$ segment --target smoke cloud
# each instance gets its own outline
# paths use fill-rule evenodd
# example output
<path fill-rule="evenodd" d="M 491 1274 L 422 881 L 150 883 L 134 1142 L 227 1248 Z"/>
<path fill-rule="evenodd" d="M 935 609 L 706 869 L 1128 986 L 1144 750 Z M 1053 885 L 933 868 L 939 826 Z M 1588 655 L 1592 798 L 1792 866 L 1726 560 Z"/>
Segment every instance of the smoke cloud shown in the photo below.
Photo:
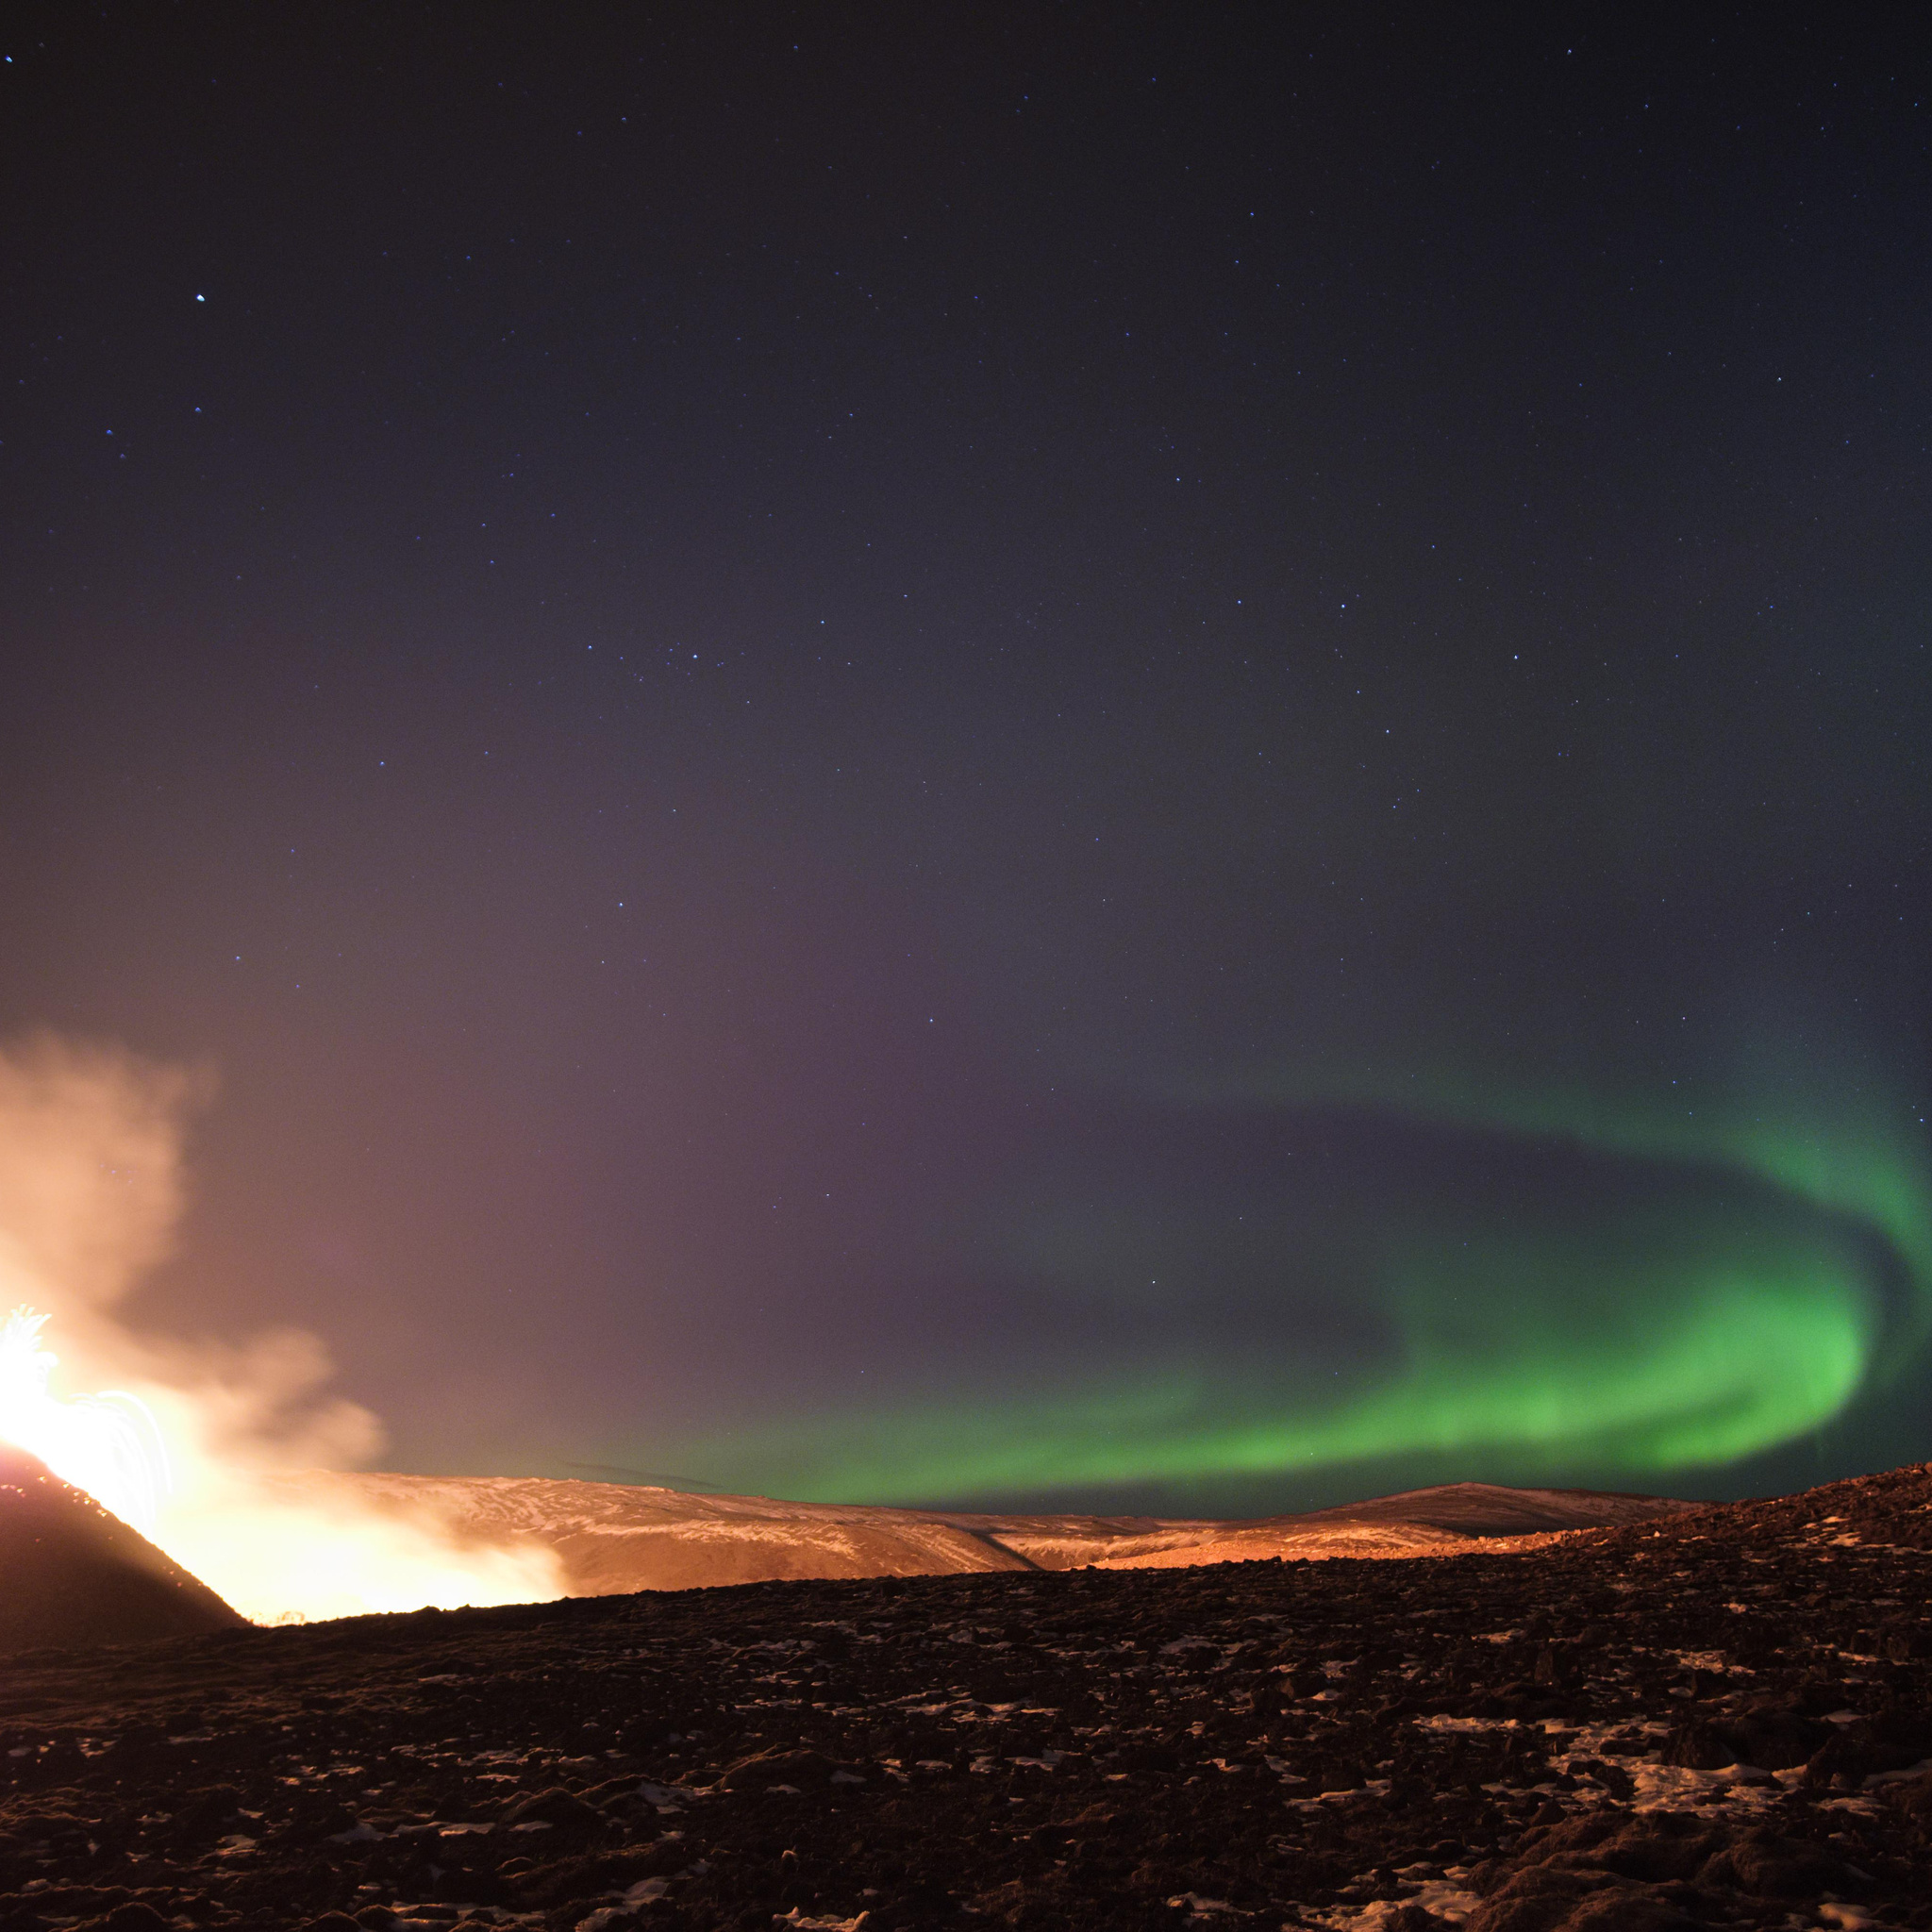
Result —
<path fill-rule="evenodd" d="M 245 1613 L 262 1620 L 553 1598 L 563 1593 L 557 1560 L 540 1545 L 480 1545 L 429 1511 L 375 1511 L 319 1481 L 309 1501 L 290 1473 L 365 1464 L 384 1445 L 382 1424 L 369 1409 L 328 1390 L 333 1366 L 325 1341 L 308 1330 L 274 1326 L 240 1339 L 152 1335 L 125 1317 L 125 1304 L 144 1274 L 170 1255 L 186 1196 L 185 1124 L 215 1092 L 211 1072 L 156 1063 L 110 1044 L 76 1042 L 44 1032 L 0 1050 L 0 1309 L 25 1306 L 48 1315 L 42 1340 L 59 1360 L 50 1393 L 70 1402 L 109 1386 L 146 1405 L 167 1460 L 154 1523 L 138 1527 Z"/>

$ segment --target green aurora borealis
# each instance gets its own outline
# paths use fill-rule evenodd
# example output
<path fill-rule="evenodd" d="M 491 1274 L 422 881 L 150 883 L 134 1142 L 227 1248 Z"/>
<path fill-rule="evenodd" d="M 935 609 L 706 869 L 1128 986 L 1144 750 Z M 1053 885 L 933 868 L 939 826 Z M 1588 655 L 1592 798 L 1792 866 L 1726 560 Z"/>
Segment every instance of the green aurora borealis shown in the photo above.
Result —
<path fill-rule="evenodd" d="M 1124 1358 L 989 1402 L 947 1397 L 758 1431 L 702 1445 L 708 1465 L 769 1481 L 774 1467 L 791 1471 L 786 1492 L 819 1500 L 924 1501 L 1113 1493 L 1163 1496 L 1177 1506 L 1245 1492 L 1271 1480 L 1349 1491 L 1351 1471 L 1401 1471 L 1408 1480 L 1476 1472 L 1499 1479 L 1664 1484 L 1687 1472 L 1716 1472 L 1825 1427 L 1919 1356 L 1932 1307 L 1932 1208 L 1922 1140 L 1859 1094 L 1746 1087 L 1705 1107 L 1588 1104 L 1584 1094 L 1494 1093 L 1479 1101 L 1474 1083 L 1410 1081 L 1407 1111 L 1374 1106 L 1357 1079 L 1345 1108 L 1284 1115 L 1344 1123 L 1350 1139 L 1391 1154 L 1411 1174 L 1400 1192 L 1383 1194 L 1357 1170 L 1339 1191 L 1229 1191 L 1213 1209 L 1124 1195 L 1038 1212 L 1008 1243 L 1009 1260 L 1041 1297 L 1097 1308 L 1116 1324 Z M 1416 1188 L 1405 1138 L 1472 1143 L 1570 1171 L 1579 1161 L 1596 1177 L 1579 1203 L 1558 1175 L 1514 1190 L 1507 1208 L 1459 1195 L 1453 1184 Z M 1371 1367 L 1333 1368 L 1296 1346 L 1298 1321 L 1352 1296 L 1380 1342 Z M 1192 1348 L 1159 1345 L 1137 1360 L 1132 1341 L 1137 1309 L 1189 1307 L 1198 1321 Z M 1230 1336 L 1220 1348 L 1202 1349 L 1201 1332 L 1213 1333 L 1213 1304 L 1241 1301 L 1265 1312 L 1266 1342 Z"/>

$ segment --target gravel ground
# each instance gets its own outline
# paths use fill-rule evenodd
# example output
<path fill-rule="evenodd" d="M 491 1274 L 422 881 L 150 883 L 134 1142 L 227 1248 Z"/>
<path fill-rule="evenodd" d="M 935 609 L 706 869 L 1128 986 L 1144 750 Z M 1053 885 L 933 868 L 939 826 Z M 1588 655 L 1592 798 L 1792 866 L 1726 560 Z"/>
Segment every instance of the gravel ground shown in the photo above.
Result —
<path fill-rule="evenodd" d="M 58 1926 L 402 1928 L 895 1928 L 1470 1927 L 1473 1932 L 1656 1932 L 1684 1926 L 1932 1926 L 1932 1469 L 1909 1469 L 1770 1503 L 1729 1506 L 1504 1556 L 783 1583 L 222 1632 L 124 1648 L 25 1651 L 0 1660 L 0 1932 Z"/>

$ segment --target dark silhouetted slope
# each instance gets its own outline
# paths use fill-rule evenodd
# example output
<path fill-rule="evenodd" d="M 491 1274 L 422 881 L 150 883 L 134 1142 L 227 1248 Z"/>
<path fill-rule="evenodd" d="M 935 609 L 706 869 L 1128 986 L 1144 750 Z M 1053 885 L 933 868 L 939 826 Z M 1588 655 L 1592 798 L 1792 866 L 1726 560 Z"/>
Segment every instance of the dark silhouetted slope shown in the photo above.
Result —
<path fill-rule="evenodd" d="M 10 1445 L 0 1444 L 0 1650 L 130 1642 L 196 1634 L 242 1624 L 245 1621 L 213 1591 L 89 1496 L 57 1477 L 39 1459 Z"/>

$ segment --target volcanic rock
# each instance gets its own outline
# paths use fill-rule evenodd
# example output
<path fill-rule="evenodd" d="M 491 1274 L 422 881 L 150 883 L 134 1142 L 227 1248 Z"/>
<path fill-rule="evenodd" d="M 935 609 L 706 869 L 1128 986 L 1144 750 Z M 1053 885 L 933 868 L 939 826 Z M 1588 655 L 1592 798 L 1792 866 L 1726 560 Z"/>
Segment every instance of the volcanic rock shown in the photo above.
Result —
<path fill-rule="evenodd" d="M 758 1752 L 733 1764 L 717 1781 L 726 1790 L 770 1790 L 784 1783 L 801 1789 L 808 1784 L 828 1782 L 837 1768 L 832 1761 L 814 1750 L 780 1750 Z"/>
<path fill-rule="evenodd" d="M 490 1924 L 549 1932 L 1276 1932 L 1276 1927 L 1406 1932 L 1682 1932 L 1686 1926 L 1932 1928 L 1932 1665 L 1924 1658 L 1932 1469 L 1911 1469 L 1763 1504 L 1719 1507 L 1453 1557 L 784 1582 L 175 1638 L 139 1650 L 42 1653 L 11 1663 L 0 1742 L 0 1929 L 95 1921 L 138 1903 L 182 1930 L 277 1932 L 340 1914 L 364 1932 Z"/>
<path fill-rule="evenodd" d="M 595 1807 L 563 1787 L 551 1788 L 515 1799 L 503 1813 L 501 1822 L 507 1825 L 534 1823 L 564 1827 L 600 1827 L 604 1821 Z"/>
<path fill-rule="evenodd" d="M 82 1491 L 58 1479 L 37 1457 L 0 1442 L 0 1651 L 45 1645 L 121 1644 L 243 1626 L 244 1620 L 200 1581 Z"/>

